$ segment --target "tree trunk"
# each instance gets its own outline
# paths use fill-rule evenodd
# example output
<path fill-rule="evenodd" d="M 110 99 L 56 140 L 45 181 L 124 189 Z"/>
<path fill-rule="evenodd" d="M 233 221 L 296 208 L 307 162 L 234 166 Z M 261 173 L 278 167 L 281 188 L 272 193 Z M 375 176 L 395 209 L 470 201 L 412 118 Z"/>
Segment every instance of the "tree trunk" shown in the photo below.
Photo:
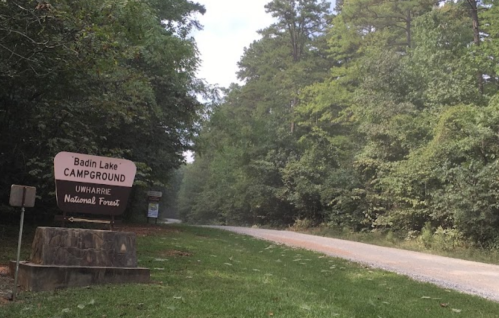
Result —
<path fill-rule="evenodd" d="M 471 14 L 473 26 L 473 34 L 474 38 L 473 41 L 476 46 L 480 46 L 480 27 L 478 13 L 478 5 L 477 0 L 467 0 L 471 10 Z M 483 76 L 480 70 L 479 70 L 477 74 L 477 80 L 480 93 L 482 94 L 484 93 L 483 80 Z"/>
<path fill-rule="evenodd" d="M 412 36 L 412 20 L 411 11 L 409 10 L 407 11 L 406 24 L 406 36 L 407 44 L 408 48 L 411 48 Z"/>

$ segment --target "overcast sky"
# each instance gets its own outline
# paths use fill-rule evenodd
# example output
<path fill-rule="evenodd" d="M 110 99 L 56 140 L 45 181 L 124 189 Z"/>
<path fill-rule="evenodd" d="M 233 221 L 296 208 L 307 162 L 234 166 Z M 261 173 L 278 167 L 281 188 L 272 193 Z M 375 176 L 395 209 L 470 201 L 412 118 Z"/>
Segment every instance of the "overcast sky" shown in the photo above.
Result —
<path fill-rule="evenodd" d="M 204 15 L 198 15 L 199 20 L 204 27 L 202 31 L 193 33 L 201 55 L 202 63 L 197 77 L 207 80 L 211 84 L 216 84 L 223 87 L 228 87 L 230 83 L 236 82 L 237 63 L 240 59 L 243 53 L 244 47 L 248 47 L 253 41 L 259 38 L 259 35 L 255 32 L 268 26 L 272 23 L 272 17 L 265 13 L 264 5 L 271 1 L 269 0 L 197 0 L 194 1 L 204 5 L 207 11 Z"/>
<path fill-rule="evenodd" d="M 237 64 L 244 52 L 244 48 L 249 46 L 253 41 L 259 39 L 257 31 L 270 25 L 273 21 L 271 15 L 265 13 L 264 5 L 271 0 L 193 0 L 205 6 L 206 13 L 197 17 L 203 26 L 203 30 L 193 32 L 194 37 L 201 55 L 202 63 L 197 74 L 198 78 L 205 79 L 209 84 L 227 87 L 232 83 L 237 81 L 236 73 L 238 69 Z M 188 163 L 193 161 L 192 152 L 186 152 L 184 155 Z"/>

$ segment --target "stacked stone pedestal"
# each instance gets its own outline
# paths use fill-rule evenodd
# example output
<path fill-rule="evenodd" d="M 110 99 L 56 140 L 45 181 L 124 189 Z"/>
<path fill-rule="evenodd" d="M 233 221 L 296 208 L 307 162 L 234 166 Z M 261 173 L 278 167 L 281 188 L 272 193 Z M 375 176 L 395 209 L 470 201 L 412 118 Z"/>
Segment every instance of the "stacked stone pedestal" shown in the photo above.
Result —
<path fill-rule="evenodd" d="M 150 275 L 149 269 L 137 267 L 137 263 L 134 233 L 116 232 L 97 230 L 39 227 L 36 231 L 31 254 L 31 262 L 21 262 L 19 267 L 18 284 L 26 291 L 47 291 L 72 287 L 80 287 L 98 284 L 123 283 L 149 283 Z M 14 261 L 11 265 L 15 267 Z"/>

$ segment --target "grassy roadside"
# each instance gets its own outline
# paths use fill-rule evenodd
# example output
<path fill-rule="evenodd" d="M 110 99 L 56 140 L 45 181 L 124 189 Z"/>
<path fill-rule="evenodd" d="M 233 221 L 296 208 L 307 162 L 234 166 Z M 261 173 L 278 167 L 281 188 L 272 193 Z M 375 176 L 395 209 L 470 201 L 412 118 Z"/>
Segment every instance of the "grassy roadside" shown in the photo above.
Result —
<path fill-rule="evenodd" d="M 16 259 L 19 234 L 19 225 L 12 226 L 0 224 L 0 264 L 8 264 L 9 260 L 14 260 Z M 23 230 L 21 255 L 21 259 L 28 259 L 30 255 L 31 249 L 31 245 L 33 240 L 35 229 L 29 226 L 25 226 Z"/>
<path fill-rule="evenodd" d="M 441 237 L 434 235 L 429 238 L 426 243 L 420 237 L 416 237 L 409 239 L 405 237 L 400 237 L 392 232 L 354 232 L 347 230 L 323 226 L 315 227 L 295 227 L 288 228 L 290 230 L 308 234 L 360 242 L 375 245 L 403 249 L 467 260 L 487 263 L 499 265 L 499 250 L 495 249 L 483 249 L 466 245 L 464 242 L 450 242 Z"/>
<path fill-rule="evenodd" d="M 18 302 L 0 307 L 0 317 L 10 318 L 25 317 L 182 317 L 188 318 L 229 317 L 433 317 L 497 317 L 499 304 L 475 297 L 441 289 L 429 284 L 421 283 L 390 273 L 376 270 L 312 252 L 290 248 L 219 230 L 184 226 L 170 225 L 146 235 L 138 234 L 138 249 L 139 265 L 151 268 L 153 282 L 147 285 L 101 286 L 41 293 L 22 293 Z"/>

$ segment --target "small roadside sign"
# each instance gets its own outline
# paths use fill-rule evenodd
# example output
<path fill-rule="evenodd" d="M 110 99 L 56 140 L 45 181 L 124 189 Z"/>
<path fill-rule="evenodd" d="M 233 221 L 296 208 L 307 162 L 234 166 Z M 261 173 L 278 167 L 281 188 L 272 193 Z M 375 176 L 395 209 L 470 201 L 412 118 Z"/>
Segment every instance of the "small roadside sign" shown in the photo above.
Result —
<path fill-rule="evenodd" d="M 36 187 L 17 185 L 12 185 L 9 200 L 9 205 L 16 207 L 34 207 L 35 203 L 36 193 Z"/>
<path fill-rule="evenodd" d="M 155 218 L 157 219 L 159 215 L 159 204 L 157 203 L 150 202 L 148 205 L 148 218 Z"/>
<path fill-rule="evenodd" d="M 147 191 L 147 195 L 149 203 L 150 202 L 158 202 L 160 201 L 162 196 L 162 192 L 158 191 Z"/>

